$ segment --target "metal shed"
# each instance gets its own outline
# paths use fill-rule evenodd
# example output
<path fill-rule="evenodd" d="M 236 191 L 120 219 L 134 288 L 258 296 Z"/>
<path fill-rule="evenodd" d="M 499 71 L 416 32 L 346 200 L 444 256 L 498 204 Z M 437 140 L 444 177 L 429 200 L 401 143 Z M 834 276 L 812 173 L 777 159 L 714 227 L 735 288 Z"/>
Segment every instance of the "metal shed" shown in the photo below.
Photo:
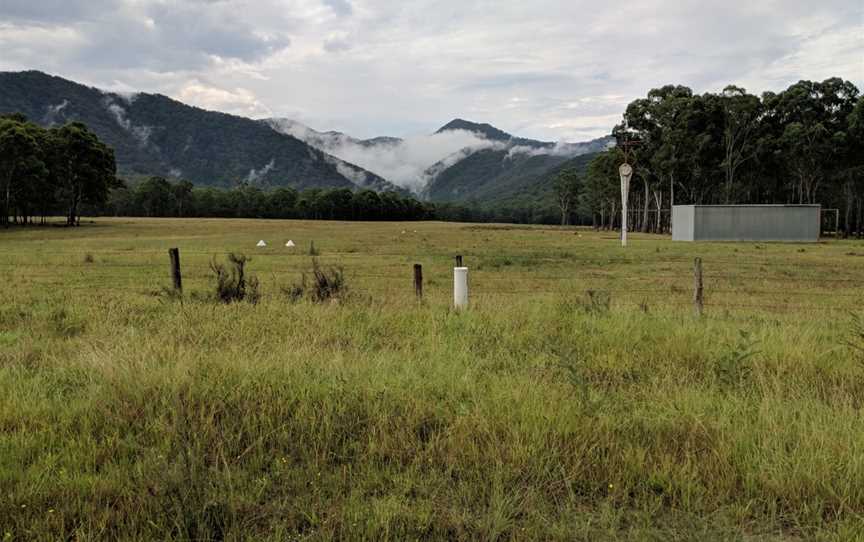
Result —
<path fill-rule="evenodd" d="M 820 234 L 821 205 L 674 205 L 672 215 L 672 233 L 673 241 L 768 241 L 791 242 L 817 242 Z"/>

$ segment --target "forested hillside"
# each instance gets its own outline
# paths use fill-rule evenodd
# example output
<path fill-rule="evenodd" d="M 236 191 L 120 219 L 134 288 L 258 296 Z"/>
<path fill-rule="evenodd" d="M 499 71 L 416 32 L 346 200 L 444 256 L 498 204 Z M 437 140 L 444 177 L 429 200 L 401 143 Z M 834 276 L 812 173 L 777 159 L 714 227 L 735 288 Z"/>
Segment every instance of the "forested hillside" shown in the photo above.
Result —
<path fill-rule="evenodd" d="M 437 131 L 464 130 L 479 134 L 494 144 L 489 147 L 466 153 L 465 157 L 458 160 L 446 160 L 429 168 L 430 181 L 423 194 L 433 201 L 451 202 L 482 201 L 487 206 L 498 206 L 505 202 L 509 204 L 527 199 L 531 201 L 552 201 L 551 182 L 546 182 L 565 164 L 575 159 L 584 169 L 584 161 L 577 158 L 605 150 L 614 144 L 614 139 L 610 136 L 581 143 L 554 143 L 516 137 L 491 125 L 455 119 Z"/>
<path fill-rule="evenodd" d="M 328 155 L 291 136 L 278 133 L 261 123 L 249 119 L 189 106 L 163 96 L 142 93 L 124 96 L 103 91 L 39 72 L 0 73 L 0 113 L 21 113 L 40 125 L 48 127 L 75 121 L 83 122 L 103 141 L 114 149 L 120 174 L 157 175 L 187 179 L 198 185 L 229 187 L 241 183 L 262 187 L 289 186 L 301 189 L 312 187 L 357 187 L 392 191 L 395 187 L 372 173 Z"/>
<path fill-rule="evenodd" d="M 97 214 L 153 214 L 144 202 L 154 182 L 170 194 L 191 192 L 195 184 L 223 189 L 215 192 L 198 191 L 186 211 L 202 216 L 417 217 L 481 221 L 586 223 L 613 229 L 620 219 L 619 165 L 626 160 L 635 166 L 630 195 L 631 224 L 642 231 L 668 231 L 671 204 L 820 203 L 828 225 L 848 234 L 864 235 L 864 101 L 855 85 L 836 77 L 821 82 L 801 81 L 780 92 L 757 96 L 732 85 L 717 93 L 697 94 L 685 86 L 666 85 L 629 104 L 612 136 L 584 143 L 558 144 L 515 137 L 490 125 L 456 119 L 438 130 L 466 132 L 474 145 L 429 166 L 423 197 L 435 205 L 420 205 L 407 193 L 374 174 L 347 163 L 261 122 L 190 107 L 163 96 L 141 94 L 123 97 L 36 72 L 0 73 L 0 111 L 15 111 L 5 118 L 0 151 L 0 185 L 6 223 L 61 210 L 73 224 L 82 205 Z M 99 188 L 88 194 L 59 159 L 74 152 L 74 135 L 98 151 L 96 160 L 85 159 L 79 166 L 98 168 Z M 355 141 L 355 146 L 388 147 L 401 144 L 396 138 Z M 285 193 L 274 197 L 273 188 L 293 188 L 291 206 L 275 210 Z M 178 200 L 170 207 L 169 215 L 183 215 L 184 202 Z M 352 139 L 342 133 L 314 132 L 316 137 Z M 114 181 L 115 162 L 120 177 L 131 181 L 124 185 Z M 374 201 L 371 192 L 391 193 Z"/>

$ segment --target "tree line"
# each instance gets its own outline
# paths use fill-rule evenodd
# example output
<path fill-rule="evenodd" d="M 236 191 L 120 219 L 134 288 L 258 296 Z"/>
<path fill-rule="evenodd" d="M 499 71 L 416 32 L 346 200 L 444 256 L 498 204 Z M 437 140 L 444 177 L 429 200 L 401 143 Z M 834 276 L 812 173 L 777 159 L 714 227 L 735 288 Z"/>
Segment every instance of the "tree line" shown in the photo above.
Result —
<path fill-rule="evenodd" d="M 82 205 L 105 203 L 111 188 L 118 186 L 114 153 L 81 123 L 73 122 L 61 127 L 45 129 L 30 122 L 20 114 L 0 115 L 0 225 L 7 226 L 11 223 L 30 224 L 35 218 L 62 214 L 70 227 L 79 224 Z"/>
<path fill-rule="evenodd" d="M 280 187 L 268 190 L 242 183 L 232 188 L 197 187 L 187 180 L 171 181 L 157 175 L 145 178 L 134 178 L 122 181 L 113 189 L 104 203 L 88 205 L 85 209 L 88 215 L 101 216 L 248 218 L 354 220 L 376 221 L 383 220 L 434 220 L 468 222 L 555 223 L 557 218 L 554 207 L 527 203 L 485 207 L 476 202 L 454 203 L 431 203 L 394 192 L 377 193 L 371 190 L 352 191 L 346 188 L 325 189 L 315 188 L 298 191 L 290 187 Z"/>
<path fill-rule="evenodd" d="M 187 180 L 170 181 L 161 176 L 117 178 L 114 152 L 84 125 L 76 122 L 61 127 L 43 128 L 29 121 L 21 114 L 0 115 L 0 225 L 44 223 L 47 217 L 64 216 L 68 225 L 79 225 L 81 214 L 94 216 L 287 218 L 349 220 L 444 220 L 448 221 L 550 223 L 555 221 L 554 209 L 549 206 L 523 205 L 518 204 L 489 208 L 475 202 L 433 204 L 394 192 L 355 191 L 345 188 L 296 190 L 287 186 L 266 190 L 243 183 L 231 188 L 197 187 Z"/>
<path fill-rule="evenodd" d="M 426 220 L 434 217 L 434 206 L 394 192 L 377 193 L 371 190 L 353 191 L 347 188 L 323 189 L 316 188 L 299 191 L 290 187 L 281 187 L 268 190 L 242 183 L 233 188 L 195 187 L 191 182 L 183 180 L 171 182 L 162 177 L 155 176 L 137 181 L 128 181 L 113 190 L 104 204 L 94 206 L 89 210 L 92 215 L 160 217 L 199 217 L 352 220 Z"/>
<path fill-rule="evenodd" d="M 229 189 L 195 187 L 191 182 L 183 180 L 172 182 L 157 176 L 126 181 L 117 178 L 114 152 L 83 124 L 76 121 L 60 127 L 43 128 L 27 120 L 22 114 L 0 115 L 0 225 L 44 223 L 47 217 L 62 215 L 69 226 L 79 225 L 81 213 L 92 216 L 203 217 L 294 218 L 348 220 L 422 220 L 436 217 L 434 206 L 394 192 L 377 193 L 370 190 L 353 191 L 349 189 L 310 189 L 299 192 L 292 188 L 278 188 L 268 191 L 243 183 Z"/>
<path fill-rule="evenodd" d="M 433 204 L 394 192 L 377 193 L 369 190 L 276 188 L 268 191 L 244 183 L 226 189 L 195 187 L 189 182 L 153 177 L 123 181 L 117 179 L 114 152 L 81 123 L 42 129 L 19 114 L 0 116 L 0 225 L 33 223 L 35 218 L 63 215 L 68 225 L 77 225 L 82 215 L 283 218 L 352 220 L 437 220 L 591 224 L 598 228 L 616 228 L 620 220 L 620 188 L 617 167 L 626 160 L 634 166 L 628 222 L 643 232 L 668 231 L 672 204 L 813 203 L 839 210 L 839 230 L 846 235 L 864 235 L 864 100 L 853 83 L 833 77 L 821 82 L 801 81 L 780 92 L 756 96 L 737 86 L 728 86 L 720 93 L 696 94 L 686 86 L 666 85 L 628 104 L 621 123 L 612 131 L 619 145 L 595 156 L 584 171 L 571 168 L 555 173 L 552 191 L 510 202 L 507 206 L 491 207 L 478 202 Z"/>
<path fill-rule="evenodd" d="M 621 123 L 613 130 L 619 145 L 596 156 L 581 179 L 573 180 L 573 172 L 561 172 L 555 186 L 563 223 L 574 208 L 597 227 L 614 228 L 620 218 L 620 185 L 617 167 L 626 160 L 634 166 L 629 207 L 634 211 L 629 221 L 642 231 L 665 232 L 669 227 L 669 210 L 672 204 L 817 204 L 839 210 L 839 229 L 846 235 L 864 235 L 864 100 L 853 83 L 835 77 L 821 82 L 801 81 L 778 93 L 767 92 L 758 97 L 737 86 L 729 86 L 719 93 L 694 94 L 689 87 L 669 85 L 649 91 L 647 96 L 628 104 Z"/>

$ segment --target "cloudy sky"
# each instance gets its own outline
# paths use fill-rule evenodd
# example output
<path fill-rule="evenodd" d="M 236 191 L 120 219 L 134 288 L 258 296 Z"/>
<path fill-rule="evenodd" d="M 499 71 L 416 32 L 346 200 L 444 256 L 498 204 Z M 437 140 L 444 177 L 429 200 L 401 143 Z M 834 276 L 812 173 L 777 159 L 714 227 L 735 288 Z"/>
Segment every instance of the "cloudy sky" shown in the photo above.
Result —
<path fill-rule="evenodd" d="M 864 2 L 860 0 L 744 0 L 708 1 L 453 0 L 0 0 L 0 70 L 38 69 L 110 90 L 159 92 L 197 106 L 253 117 L 288 116 L 321 130 L 336 129 L 361 137 L 384 135 L 402 136 L 432 131 L 455 116 L 492 124 L 515 134 L 547 140 L 579 141 L 608 133 L 629 101 L 664 83 L 684 83 L 699 92 L 718 90 L 732 82 L 755 92 L 779 90 L 798 80 L 842 76 L 864 89 Z"/>

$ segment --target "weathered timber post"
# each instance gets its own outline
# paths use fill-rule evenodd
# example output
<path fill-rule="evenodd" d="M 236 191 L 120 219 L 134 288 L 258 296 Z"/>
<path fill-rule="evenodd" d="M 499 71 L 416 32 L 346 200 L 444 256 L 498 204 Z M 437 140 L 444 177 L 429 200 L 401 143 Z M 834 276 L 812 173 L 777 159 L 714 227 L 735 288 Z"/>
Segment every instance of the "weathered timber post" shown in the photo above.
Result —
<path fill-rule="evenodd" d="M 173 288 L 177 293 L 182 293 L 182 281 L 180 265 L 179 248 L 171 248 L 168 250 L 170 261 L 170 269 Z"/>
<path fill-rule="evenodd" d="M 423 294 L 423 285 L 422 264 L 414 264 L 414 286 L 415 294 L 418 300 L 422 300 Z"/>
<path fill-rule="evenodd" d="M 701 317 L 703 313 L 704 305 L 703 280 L 702 265 L 702 259 L 697 257 L 694 261 L 694 306 L 697 317 Z"/>

